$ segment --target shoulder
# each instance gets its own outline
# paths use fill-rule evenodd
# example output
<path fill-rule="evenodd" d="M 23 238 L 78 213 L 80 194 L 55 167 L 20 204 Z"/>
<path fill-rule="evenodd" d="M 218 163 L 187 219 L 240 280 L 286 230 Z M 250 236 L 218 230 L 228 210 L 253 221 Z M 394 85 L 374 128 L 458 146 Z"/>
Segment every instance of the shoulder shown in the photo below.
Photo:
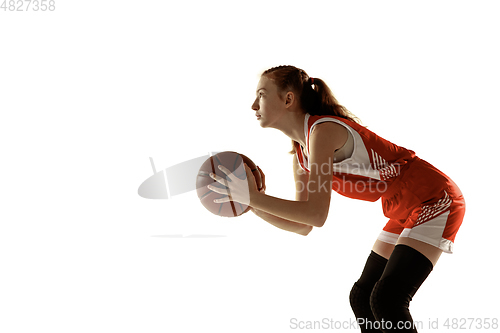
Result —
<path fill-rule="evenodd" d="M 326 133 L 339 132 L 343 132 L 347 133 L 347 129 L 343 126 L 336 122 L 332 121 L 323 121 L 323 122 L 315 124 L 311 130 L 311 134 L 315 133 Z"/>
<path fill-rule="evenodd" d="M 337 149 L 341 148 L 345 143 L 347 141 L 348 135 L 347 129 L 343 126 L 335 122 L 330 121 L 326 121 L 315 125 L 312 129 L 310 135 L 310 142 L 323 145 L 330 148 Z"/>

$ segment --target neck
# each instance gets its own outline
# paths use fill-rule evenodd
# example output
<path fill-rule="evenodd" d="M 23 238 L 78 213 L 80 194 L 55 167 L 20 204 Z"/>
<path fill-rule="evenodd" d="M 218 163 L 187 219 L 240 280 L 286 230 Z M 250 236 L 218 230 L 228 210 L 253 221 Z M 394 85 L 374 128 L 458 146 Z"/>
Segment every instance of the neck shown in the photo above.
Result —
<path fill-rule="evenodd" d="M 291 139 L 299 143 L 304 147 L 306 146 L 306 140 L 304 130 L 305 113 L 300 112 L 296 113 L 292 113 L 288 121 L 279 129 L 286 135 Z"/>

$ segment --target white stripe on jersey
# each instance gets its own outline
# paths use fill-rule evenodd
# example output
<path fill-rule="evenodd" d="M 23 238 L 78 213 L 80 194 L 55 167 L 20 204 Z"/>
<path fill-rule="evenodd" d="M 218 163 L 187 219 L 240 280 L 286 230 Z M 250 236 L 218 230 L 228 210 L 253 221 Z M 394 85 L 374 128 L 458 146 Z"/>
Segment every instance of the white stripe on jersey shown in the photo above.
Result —
<path fill-rule="evenodd" d="M 372 161 L 370 161 L 370 156 L 362 138 L 358 132 L 345 123 L 337 119 L 327 117 L 318 119 L 308 129 L 308 122 L 310 115 L 306 114 L 304 125 L 304 129 L 306 140 L 306 150 L 308 153 L 309 147 L 309 135 L 315 125 L 328 121 L 334 122 L 343 126 L 351 133 L 354 140 L 354 148 L 351 156 L 337 163 L 333 163 L 333 173 L 343 173 L 362 176 L 379 180 L 386 180 L 398 176 L 400 173 L 400 166 L 391 164 L 391 165 L 375 151 L 371 149 L 371 153 Z M 309 161 L 305 159 L 304 163 L 309 170 Z"/>
<path fill-rule="evenodd" d="M 308 132 L 307 126 L 305 126 L 305 133 L 307 140 L 306 146 L 309 144 L 308 138 L 310 133 L 315 125 L 328 121 L 334 122 L 343 126 L 351 133 L 354 139 L 354 149 L 351 157 L 337 163 L 333 163 L 333 173 L 342 173 L 358 175 L 379 180 L 381 179 L 380 172 L 372 167 L 370 160 L 369 154 L 363 140 L 358 132 L 343 122 L 337 119 L 325 117 L 318 120 L 312 124 Z M 306 114 L 305 120 L 305 124 L 308 124 L 309 114 Z"/>
<path fill-rule="evenodd" d="M 430 220 L 449 209 L 452 203 L 452 199 L 451 199 L 446 191 L 444 191 L 445 195 L 442 199 L 433 204 L 427 205 L 422 207 L 422 210 L 417 219 L 415 226 L 416 226 Z"/>

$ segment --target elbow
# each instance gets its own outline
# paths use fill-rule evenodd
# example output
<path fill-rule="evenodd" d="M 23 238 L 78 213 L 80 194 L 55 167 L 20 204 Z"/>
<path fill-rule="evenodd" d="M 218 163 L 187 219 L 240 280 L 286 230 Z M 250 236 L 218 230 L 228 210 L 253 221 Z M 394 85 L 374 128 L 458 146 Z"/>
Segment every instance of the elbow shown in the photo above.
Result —
<path fill-rule="evenodd" d="M 328 213 L 324 213 L 326 214 L 316 214 L 316 215 L 312 220 L 311 218 L 310 225 L 313 227 L 321 227 L 325 224 L 327 217 Z"/>
<path fill-rule="evenodd" d="M 324 219 L 317 220 L 315 225 L 313 226 L 317 227 L 321 227 L 325 224 L 326 220 L 326 218 Z"/>
<path fill-rule="evenodd" d="M 308 234 L 314 227 L 320 228 L 325 224 L 326 220 L 327 219 L 320 218 L 316 218 L 318 219 L 308 219 L 310 220 L 306 222 L 306 228 L 303 229 L 307 231 Z M 303 231 L 302 229 L 301 231 Z"/>
<path fill-rule="evenodd" d="M 328 204 L 312 204 L 309 207 L 308 212 L 309 220 L 307 224 L 314 227 L 322 227 L 325 223 L 327 219 L 329 211 L 329 201 Z"/>
<path fill-rule="evenodd" d="M 306 236 L 312 231 L 314 227 L 309 225 L 307 225 L 297 234 L 303 235 L 301 236 Z"/>

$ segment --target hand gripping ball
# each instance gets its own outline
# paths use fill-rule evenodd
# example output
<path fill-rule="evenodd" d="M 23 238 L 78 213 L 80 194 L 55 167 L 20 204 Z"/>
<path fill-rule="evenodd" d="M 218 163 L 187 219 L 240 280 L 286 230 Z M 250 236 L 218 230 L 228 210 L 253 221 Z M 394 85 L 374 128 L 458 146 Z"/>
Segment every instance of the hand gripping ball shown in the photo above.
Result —
<path fill-rule="evenodd" d="M 229 151 L 225 151 L 212 156 L 204 162 L 200 168 L 197 178 L 196 183 L 197 194 L 203 206 L 213 214 L 226 217 L 235 217 L 243 214 L 249 211 L 250 207 L 246 205 L 231 201 L 222 203 L 214 203 L 213 200 L 225 197 L 225 195 L 214 192 L 208 189 L 207 185 L 213 185 L 219 187 L 223 186 L 209 176 L 210 172 L 226 179 L 226 174 L 217 167 L 221 164 L 231 171 L 232 174 L 241 179 L 246 179 L 246 174 L 243 163 L 247 164 L 252 171 L 259 190 L 263 187 L 261 175 L 254 162 L 244 155 Z"/>

